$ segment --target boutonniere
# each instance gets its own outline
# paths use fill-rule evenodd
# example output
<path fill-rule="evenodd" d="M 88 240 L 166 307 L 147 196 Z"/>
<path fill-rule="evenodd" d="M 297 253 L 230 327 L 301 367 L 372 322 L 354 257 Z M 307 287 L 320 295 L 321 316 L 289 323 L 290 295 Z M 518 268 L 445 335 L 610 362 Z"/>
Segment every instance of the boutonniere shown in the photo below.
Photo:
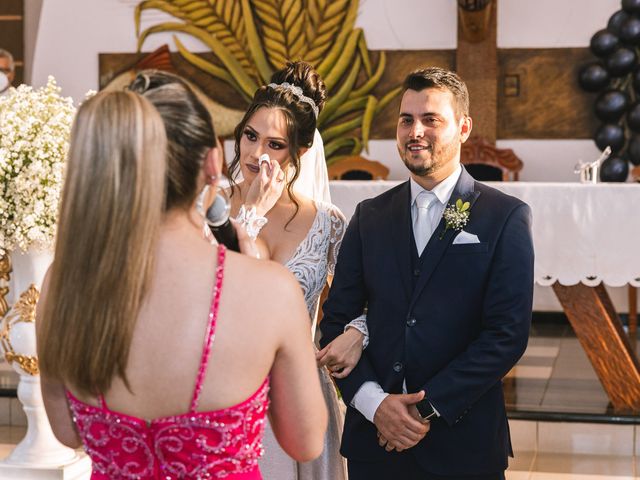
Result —
<path fill-rule="evenodd" d="M 443 215 L 445 222 L 445 228 L 438 239 L 442 239 L 448 229 L 458 231 L 462 230 L 469 220 L 471 204 L 468 201 L 464 202 L 459 197 L 454 204 L 449 204 L 445 209 Z"/>

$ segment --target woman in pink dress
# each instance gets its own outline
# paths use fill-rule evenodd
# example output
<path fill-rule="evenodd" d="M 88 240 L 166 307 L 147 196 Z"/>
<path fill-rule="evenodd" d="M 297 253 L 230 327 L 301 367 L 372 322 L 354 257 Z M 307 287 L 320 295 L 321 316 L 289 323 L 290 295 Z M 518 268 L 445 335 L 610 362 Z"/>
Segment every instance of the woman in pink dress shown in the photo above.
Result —
<path fill-rule="evenodd" d="M 136 92 L 102 92 L 81 105 L 73 128 L 54 261 L 45 279 L 38 309 L 38 343 L 44 401 L 55 435 L 70 447 L 83 446 L 92 459 L 94 479 L 187 479 L 218 478 L 252 480 L 261 478 L 258 463 L 267 408 L 280 444 L 290 456 L 307 462 L 321 453 L 327 417 L 308 334 L 308 314 L 296 279 L 280 265 L 237 254 L 211 243 L 202 236 L 202 218 L 195 208 L 196 196 L 206 184 L 215 187 L 222 170 L 210 116 L 187 87 L 177 80 L 154 86 L 146 76 L 138 90 L 154 89 L 156 98 L 149 101 Z M 241 235 L 245 251 L 253 246 Z"/>

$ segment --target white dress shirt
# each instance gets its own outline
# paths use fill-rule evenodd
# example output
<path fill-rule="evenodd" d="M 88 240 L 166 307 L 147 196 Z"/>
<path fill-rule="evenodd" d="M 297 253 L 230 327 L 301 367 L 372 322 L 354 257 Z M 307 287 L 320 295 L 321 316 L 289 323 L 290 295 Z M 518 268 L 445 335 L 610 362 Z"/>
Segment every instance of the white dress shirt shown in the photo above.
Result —
<path fill-rule="evenodd" d="M 360 388 L 354 396 L 351 402 L 351 406 L 357 409 L 366 418 L 372 422 L 375 414 L 380 404 L 388 395 L 377 382 L 371 381 L 366 381 Z M 431 191 L 436 197 L 438 201 L 434 204 L 430 205 L 430 218 L 433 223 L 431 230 L 433 233 L 438 225 L 462 172 L 462 168 L 459 164 L 455 171 L 448 177 L 435 186 Z M 412 225 L 414 225 L 418 214 L 415 198 L 425 189 L 411 178 L 410 180 Z M 407 393 L 406 388 L 406 381 L 403 384 L 403 393 Z"/>

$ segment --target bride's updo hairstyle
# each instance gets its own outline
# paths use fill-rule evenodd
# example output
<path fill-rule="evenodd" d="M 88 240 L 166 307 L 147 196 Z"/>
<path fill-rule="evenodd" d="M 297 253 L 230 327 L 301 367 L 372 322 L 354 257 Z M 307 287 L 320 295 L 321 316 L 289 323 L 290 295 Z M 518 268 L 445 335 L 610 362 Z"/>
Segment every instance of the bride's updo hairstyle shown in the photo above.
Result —
<path fill-rule="evenodd" d="M 295 204 L 297 213 L 299 207 L 292 190 L 292 185 L 299 176 L 300 168 L 300 149 L 312 147 L 317 121 L 316 112 L 310 103 L 301 99 L 293 90 L 281 85 L 285 83 L 300 88 L 303 96 L 307 97 L 312 100 L 315 105 L 318 115 L 324 106 L 326 98 L 326 88 L 322 79 L 316 70 L 308 63 L 301 61 L 287 63 L 285 67 L 272 75 L 270 85 L 261 86 L 256 92 L 243 118 L 234 131 L 235 145 L 235 152 L 233 160 L 229 167 L 229 175 L 232 186 L 239 169 L 240 155 L 240 142 L 247 123 L 259 108 L 275 108 L 281 110 L 285 117 L 290 157 L 293 174 L 288 177 L 286 187 L 288 194 Z M 275 84 L 280 86 L 269 86 Z"/>
<path fill-rule="evenodd" d="M 167 158 L 167 191 L 165 209 L 167 210 L 175 207 L 190 208 L 197 195 L 197 182 L 205 158 L 209 150 L 216 146 L 216 139 L 211 115 L 185 81 L 177 75 L 155 70 L 142 70 L 136 77 L 128 88 L 146 98 L 159 112 L 164 124 L 168 141 Z"/>

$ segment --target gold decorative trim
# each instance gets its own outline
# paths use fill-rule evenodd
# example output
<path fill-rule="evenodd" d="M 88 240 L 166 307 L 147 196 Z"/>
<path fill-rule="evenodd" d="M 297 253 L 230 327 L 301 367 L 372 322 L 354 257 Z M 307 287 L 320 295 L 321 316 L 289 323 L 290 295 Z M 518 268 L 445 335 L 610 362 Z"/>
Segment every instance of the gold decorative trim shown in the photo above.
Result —
<path fill-rule="evenodd" d="M 35 285 L 31 284 L 28 289 L 23 292 L 8 314 L 5 314 L 0 332 L 0 345 L 5 353 L 5 358 L 9 364 L 16 362 L 20 367 L 24 371 L 28 374 L 34 376 L 39 374 L 39 369 L 37 356 L 33 356 L 23 355 L 15 352 L 10 340 L 10 332 L 12 327 L 19 323 L 35 323 L 36 307 L 37 301 L 39 297 L 39 292 Z"/>
<path fill-rule="evenodd" d="M 23 16 L 21 15 L 0 15 L 0 21 L 19 21 L 23 20 Z"/>
<path fill-rule="evenodd" d="M 37 302 L 39 298 L 39 292 L 35 285 L 31 284 L 27 290 L 21 294 L 20 298 L 13 307 L 15 312 L 21 316 L 19 321 L 27 323 L 35 323 Z"/>
<path fill-rule="evenodd" d="M 5 358 L 10 365 L 15 361 L 21 368 L 23 370 L 30 375 L 34 376 L 39 375 L 39 371 L 38 358 L 35 356 L 27 356 L 23 355 L 15 354 L 11 352 L 5 352 Z"/>
<path fill-rule="evenodd" d="M 0 281 L 4 281 L 4 285 L 0 286 L 0 317 L 4 317 L 7 312 L 9 308 L 8 303 L 6 297 L 9 292 L 9 287 L 10 275 L 12 271 L 12 267 L 11 262 L 9 255 L 5 254 L 5 255 L 0 257 Z"/>

